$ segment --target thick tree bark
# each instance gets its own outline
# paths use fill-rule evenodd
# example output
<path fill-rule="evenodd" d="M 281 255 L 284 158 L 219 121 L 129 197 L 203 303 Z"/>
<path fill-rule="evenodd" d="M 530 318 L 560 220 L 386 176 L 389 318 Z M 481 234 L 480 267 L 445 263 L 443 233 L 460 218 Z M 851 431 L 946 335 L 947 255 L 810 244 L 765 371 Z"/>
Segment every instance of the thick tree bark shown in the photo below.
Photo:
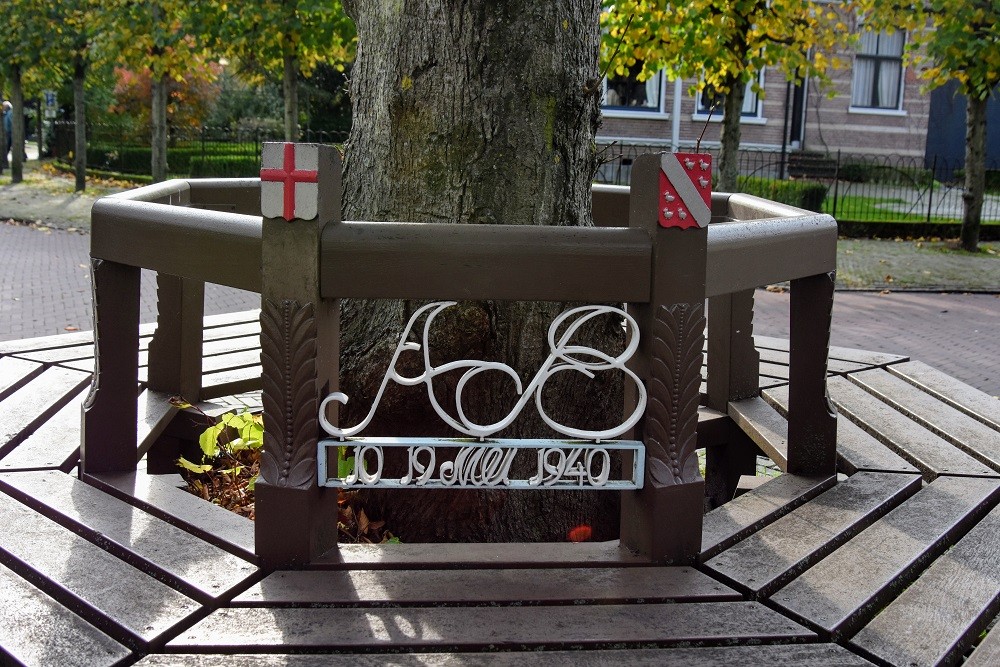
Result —
<path fill-rule="evenodd" d="M 25 142 L 24 109 L 24 100 L 20 65 L 11 65 L 11 101 L 13 108 L 12 128 L 11 173 L 12 183 L 20 183 L 23 179 L 24 146 Z"/>
<path fill-rule="evenodd" d="M 357 26 L 358 46 L 351 84 L 354 119 L 345 159 L 344 219 L 485 224 L 591 225 L 590 186 L 596 167 L 594 138 L 599 118 L 597 91 L 600 2 L 573 0 L 540 3 L 527 0 L 408 0 L 396 3 L 356 0 L 344 4 Z M 368 507 L 385 517 L 406 541 L 443 540 L 565 540 L 568 529 L 583 522 L 594 526 L 596 540 L 617 537 L 617 496 L 606 493 L 407 491 L 394 494 L 371 494 Z M 567 304 L 467 302 L 435 320 L 434 363 L 464 358 L 504 361 L 527 383 L 549 353 L 544 339 L 549 323 Z M 354 425 L 366 414 L 409 314 L 417 307 L 412 302 L 352 301 L 343 303 L 341 387 L 352 399 L 342 412 L 341 424 Z M 555 375 L 546 404 L 556 421 L 586 427 L 615 423 L 623 404 L 619 377 L 588 380 L 575 372 Z M 396 389 L 385 398 L 367 435 L 453 435 L 430 410 L 421 389 Z M 509 413 L 514 395 L 510 380 L 495 380 L 466 389 L 464 404 L 478 423 L 490 423 Z M 533 411 L 528 411 L 499 437 L 552 436 Z M 597 346 L 609 352 L 622 344 L 621 326 L 606 321 L 596 333 Z M 414 354 L 400 363 L 400 372 L 417 375 L 416 358 Z M 442 405 L 452 405 L 455 377 L 441 394 Z"/>
<path fill-rule="evenodd" d="M 85 59 L 78 54 L 74 59 L 73 89 L 74 103 L 75 139 L 74 156 L 75 190 L 81 192 L 86 189 L 87 144 L 86 133 L 85 80 L 87 65 Z"/>
<path fill-rule="evenodd" d="M 158 182 L 166 180 L 168 171 L 167 151 L 168 139 L 167 110 L 168 84 L 168 77 L 164 75 L 154 79 L 151 85 L 152 93 L 151 116 L 152 137 L 151 142 L 151 169 L 153 181 Z"/>
<path fill-rule="evenodd" d="M 741 122 L 742 108 L 745 95 L 745 84 L 738 79 L 734 78 L 729 81 L 729 91 L 725 96 L 718 170 L 719 178 L 717 190 L 721 192 L 738 192 L 739 154 L 739 149 L 741 138 Z"/>
<path fill-rule="evenodd" d="M 965 186 L 963 195 L 964 211 L 961 232 L 961 248 L 971 252 L 978 251 L 981 217 L 984 199 L 985 181 L 986 113 L 988 98 L 979 99 L 968 96 L 965 159 Z"/>
<path fill-rule="evenodd" d="M 285 140 L 291 142 L 297 141 L 299 135 L 298 120 L 298 60 L 295 55 L 285 54 L 283 64 L 284 124 Z"/>

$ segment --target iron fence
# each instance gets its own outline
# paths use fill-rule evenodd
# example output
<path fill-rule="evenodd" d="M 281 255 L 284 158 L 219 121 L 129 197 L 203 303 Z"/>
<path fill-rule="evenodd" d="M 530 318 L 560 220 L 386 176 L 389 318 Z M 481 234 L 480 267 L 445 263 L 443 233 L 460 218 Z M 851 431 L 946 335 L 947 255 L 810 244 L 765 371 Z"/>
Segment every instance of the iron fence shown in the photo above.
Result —
<path fill-rule="evenodd" d="M 806 183 L 826 188 L 812 208 L 831 214 L 841 222 L 952 224 L 962 220 L 964 186 L 962 165 L 940 158 L 925 159 L 921 157 L 853 155 L 841 153 L 824 154 L 796 151 L 785 153 L 774 151 L 744 149 L 739 152 L 739 190 L 780 199 L 783 190 L 795 199 L 786 202 L 797 205 L 811 201 Z M 665 150 L 662 145 L 616 142 L 599 145 L 600 165 L 596 179 L 601 183 L 629 184 L 632 161 L 641 154 Z M 987 190 L 981 218 L 986 222 L 1000 221 L 1000 162 L 993 161 L 987 165 Z M 779 180 L 798 187 L 775 188 Z M 717 159 L 718 149 L 707 150 Z"/>
<path fill-rule="evenodd" d="M 744 149 L 739 152 L 739 190 L 830 214 L 843 223 L 923 223 L 932 235 L 934 225 L 946 225 L 961 221 L 963 213 L 963 172 L 959 165 L 942 158 L 926 159 L 920 157 L 852 155 L 839 152 L 826 154 L 798 151 L 786 152 Z M 262 142 L 284 140 L 279 127 L 201 127 L 170 129 L 167 166 L 171 174 L 187 177 L 222 176 L 251 176 L 259 173 Z M 136 128 L 125 125 L 88 125 L 88 167 L 131 174 L 149 174 L 151 161 L 148 128 Z M 629 184 L 633 160 L 643 153 L 664 151 L 664 146 L 638 142 L 598 143 L 600 165 L 595 179 L 600 183 Z M 982 212 L 983 222 L 1000 222 L 1000 163 L 987 164 L 987 191 Z M 74 143 L 72 122 L 56 122 L 49 151 L 56 157 L 70 158 Z M 307 128 L 301 131 L 301 141 L 341 145 L 347 139 L 347 131 L 318 131 Z M 717 148 L 707 150 L 717 158 Z"/>

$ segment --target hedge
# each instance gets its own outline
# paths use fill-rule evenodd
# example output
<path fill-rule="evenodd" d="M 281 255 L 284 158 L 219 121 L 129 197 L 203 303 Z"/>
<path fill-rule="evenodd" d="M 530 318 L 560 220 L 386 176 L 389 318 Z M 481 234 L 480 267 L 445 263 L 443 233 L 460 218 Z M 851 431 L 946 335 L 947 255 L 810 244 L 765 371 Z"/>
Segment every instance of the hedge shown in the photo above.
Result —
<path fill-rule="evenodd" d="M 758 177 L 740 176 L 737 181 L 740 192 L 757 196 L 767 199 L 816 212 L 820 212 L 824 200 L 828 191 L 828 186 L 821 182 L 806 180 L 781 180 Z"/>
<path fill-rule="evenodd" d="M 203 157 L 199 156 L 190 159 L 190 178 L 233 177 L 254 177 L 260 175 L 260 158 L 238 155 L 211 155 Z"/>
<path fill-rule="evenodd" d="M 140 146 L 125 146 L 117 147 L 104 144 L 96 144 L 88 147 L 88 163 L 98 168 L 126 173 L 149 174 L 151 170 L 151 148 Z M 172 173 L 187 173 L 191 172 L 194 161 L 204 159 L 212 160 L 216 159 L 241 161 L 249 159 L 256 160 L 259 164 L 259 156 L 249 154 L 245 151 L 235 152 L 221 152 L 203 156 L 203 151 L 201 145 L 169 147 L 167 154 L 168 169 Z"/>

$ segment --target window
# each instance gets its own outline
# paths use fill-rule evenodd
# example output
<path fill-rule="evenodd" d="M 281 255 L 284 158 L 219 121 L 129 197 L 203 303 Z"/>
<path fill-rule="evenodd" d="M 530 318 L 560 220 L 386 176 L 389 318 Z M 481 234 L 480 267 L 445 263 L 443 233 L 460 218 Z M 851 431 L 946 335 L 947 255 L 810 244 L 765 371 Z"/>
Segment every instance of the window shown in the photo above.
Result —
<path fill-rule="evenodd" d="M 866 31 L 861 34 L 859 50 L 855 57 L 852 86 L 851 107 L 874 109 L 899 110 L 901 106 L 901 90 L 903 79 L 903 69 L 902 58 L 906 35 L 901 30 L 894 33 Z"/>
<path fill-rule="evenodd" d="M 662 73 L 658 73 L 643 81 L 639 81 L 637 77 L 642 68 L 642 63 L 638 62 L 631 67 L 627 76 L 618 76 L 605 79 L 603 109 L 613 115 L 618 114 L 623 115 L 663 113 L 663 104 L 664 90 Z"/>
<path fill-rule="evenodd" d="M 706 117 L 711 115 L 713 119 L 722 119 L 726 94 L 716 92 L 712 87 L 707 87 L 697 93 L 695 117 Z M 761 118 L 761 101 L 759 96 L 753 89 L 753 82 L 747 82 L 741 112 L 741 118 Z M 763 87 L 763 72 L 760 77 L 760 87 Z"/>

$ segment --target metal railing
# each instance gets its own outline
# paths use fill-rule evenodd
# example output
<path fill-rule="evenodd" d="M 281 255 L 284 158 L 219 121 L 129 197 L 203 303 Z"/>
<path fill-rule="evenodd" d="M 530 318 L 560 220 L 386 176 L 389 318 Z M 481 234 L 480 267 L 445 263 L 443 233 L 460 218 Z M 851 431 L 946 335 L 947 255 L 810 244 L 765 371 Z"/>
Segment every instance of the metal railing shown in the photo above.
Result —
<path fill-rule="evenodd" d="M 816 208 L 842 221 L 889 223 L 953 223 L 961 221 L 963 213 L 962 195 L 964 190 L 962 164 L 935 156 L 929 160 L 920 157 L 855 155 L 838 152 L 829 154 L 756 150 L 741 150 L 739 154 L 740 192 L 777 199 L 773 181 L 822 184 L 827 189 Z M 596 180 L 601 183 L 626 185 L 630 183 L 632 163 L 641 154 L 665 150 L 662 146 L 633 143 L 615 142 L 599 144 L 600 164 Z M 1000 162 L 994 160 L 987 164 L 987 191 L 982 212 L 983 221 L 1000 221 Z M 797 200 L 784 202 L 802 207 L 806 202 Z M 788 188 L 792 197 L 800 196 L 797 188 Z M 705 151 L 717 155 L 717 148 Z"/>

